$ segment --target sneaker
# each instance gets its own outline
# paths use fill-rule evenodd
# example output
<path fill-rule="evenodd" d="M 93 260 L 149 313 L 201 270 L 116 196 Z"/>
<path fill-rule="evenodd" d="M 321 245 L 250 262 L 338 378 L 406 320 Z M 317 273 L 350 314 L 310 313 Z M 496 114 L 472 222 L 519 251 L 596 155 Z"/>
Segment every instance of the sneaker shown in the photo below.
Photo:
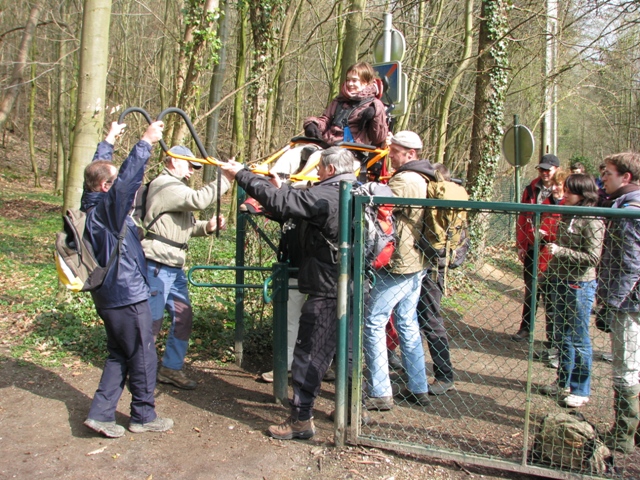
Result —
<path fill-rule="evenodd" d="M 197 384 L 196 382 L 190 379 L 184 374 L 183 370 L 176 370 L 161 366 L 157 374 L 157 381 L 161 383 L 171 384 L 179 388 L 187 390 L 192 390 L 196 388 Z"/>
<path fill-rule="evenodd" d="M 422 393 L 413 393 L 407 389 L 403 389 L 397 396 L 402 401 L 406 401 L 410 403 L 418 405 L 423 407 L 429 405 L 430 401 L 428 392 Z"/>
<path fill-rule="evenodd" d="M 434 395 L 441 395 L 454 388 L 454 381 L 440 380 L 436 379 L 429 387 L 429 394 Z"/>
<path fill-rule="evenodd" d="M 393 409 L 394 405 L 393 396 L 384 396 L 382 397 L 366 397 L 364 400 L 364 407 L 366 410 L 370 410 L 387 411 Z"/>
<path fill-rule="evenodd" d="M 570 391 L 569 387 L 563 388 L 559 387 L 557 383 L 553 383 L 553 384 L 541 386 L 538 390 L 539 393 L 544 395 L 558 397 L 563 397 L 569 395 Z"/>
<path fill-rule="evenodd" d="M 520 329 L 516 334 L 512 335 L 511 338 L 512 341 L 519 342 L 528 341 L 529 337 L 529 331 L 524 329 Z"/>
<path fill-rule="evenodd" d="M 589 402 L 589 397 L 576 395 L 570 394 L 564 398 L 560 399 L 558 402 L 561 407 L 570 408 L 578 408 L 583 406 Z"/>
<path fill-rule="evenodd" d="M 387 351 L 388 355 L 388 360 L 389 368 L 398 372 L 402 372 L 403 371 L 403 367 L 402 362 L 400 358 L 395 350 L 388 349 Z"/>
<path fill-rule="evenodd" d="M 164 432 L 172 428 L 174 424 L 173 419 L 157 417 L 153 421 L 145 423 L 140 423 L 130 422 L 129 426 L 129 430 L 133 433 L 158 432 Z"/>
<path fill-rule="evenodd" d="M 264 382 L 268 383 L 272 383 L 274 382 L 273 371 L 274 370 L 266 372 L 265 372 L 261 374 L 261 377 Z"/>
<path fill-rule="evenodd" d="M 558 350 L 555 348 L 542 348 L 533 352 L 533 358 L 540 361 L 544 362 L 548 362 L 550 359 L 558 357 Z"/>
<path fill-rule="evenodd" d="M 125 433 L 125 428 L 119 425 L 115 421 L 109 422 L 103 422 L 87 418 L 84 423 L 84 425 L 93 430 L 109 438 L 117 438 L 122 437 Z"/>
<path fill-rule="evenodd" d="M 268 433 L 271 437 L 282 440 L 288 440 L 296 438 L 303 439 L 311 439 L 315 434 L 315 430 L 313 422 L 313 417 L 305 421 L 295 419 L 291 415 L 286 421 L 278 425 L 271 425 L 268 429 Z"/>
<path fill-rule="evenodd" d="M 556 369 L 558 369 L 559 365 L 559 357 L 560 356 L 557 355 L 553 356 L 549 356 L 547 361 L 546 362 L 545 366 L 549 368 Z"/>

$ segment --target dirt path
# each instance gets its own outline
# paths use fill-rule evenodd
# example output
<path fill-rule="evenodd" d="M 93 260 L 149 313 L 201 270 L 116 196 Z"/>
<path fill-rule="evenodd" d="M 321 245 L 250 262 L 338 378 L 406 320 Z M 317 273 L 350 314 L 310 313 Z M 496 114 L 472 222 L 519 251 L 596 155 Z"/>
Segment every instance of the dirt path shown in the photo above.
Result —
<path fill-rule="evenodd" d="M 505 474 L 458 466 L 452 463 L 422 460 L 372 449 L 349 447 L 337 450 L 333 445 L 333 429 L 326 416 L 333 407 L 332 385 L 323 391 L 316 414 L 317 435 L 311 440 L 283 442 L 268 438 L 264 433 L 268 425 L 282 418 L 286 411 L 272 402 L 271 386 L 257 382 L 255 376 L 235 367 L 191 369 L 189 373 L 200 382 L 198 388 L 190 393 L 161 385 L 157 392 L 157 410 L 176 421 L 175 429 L 165 434 L 127 434 L 119 439 L 105 439 L 82 426 L 101 371 L 78 363 L 70 368 L 47 369 L 9 358 L 4 350 L 0 362 L 0 478 L 128 479 L 233 478 L 245 479 L 374 478 L 386 479 L 463 478 L 516 478 Z M 126 391 L 119 404 L 117 420 L 120 424 L 127 425 L 130 396 Z"/>

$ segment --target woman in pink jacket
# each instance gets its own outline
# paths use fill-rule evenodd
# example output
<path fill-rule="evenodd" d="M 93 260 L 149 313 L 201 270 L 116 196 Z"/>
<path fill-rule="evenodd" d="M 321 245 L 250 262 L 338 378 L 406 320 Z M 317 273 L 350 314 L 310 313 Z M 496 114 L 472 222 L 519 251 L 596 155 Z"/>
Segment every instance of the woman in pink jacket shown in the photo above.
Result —
<path fill-rule="evenodd" d="M 330 104 L 320 117 L 308 117 L 304 123 L 305 136 L 313 138 L 318 138 L 330 145 L 343 141 L 378 146 L 384 145 L 388 134 L 388 129 L 385 106 L 378 98 L 381 93 L 381 83 L 371 65 L 365 62 L 359 62 L 348 68 L 346 79 L 342 86 L 340 94 Z"/>

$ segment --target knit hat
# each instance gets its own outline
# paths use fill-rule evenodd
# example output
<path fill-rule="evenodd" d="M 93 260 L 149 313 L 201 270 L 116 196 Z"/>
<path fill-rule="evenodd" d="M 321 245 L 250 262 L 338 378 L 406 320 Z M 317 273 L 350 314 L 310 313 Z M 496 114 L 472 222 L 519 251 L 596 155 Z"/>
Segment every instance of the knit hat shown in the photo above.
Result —
<path fill-rule="evenodd" d="M 420 138 L 416 133 L 409 131 L 401 131 L 391 137 L 391 142 L 400 146 L 409 149 L 413 149 L 420 150 L 424 147 Z"/>
<path fill-rule="evenodd" d="M 184 146 L 177 145 L 179 146 L 174 146 L 169 150 L 169 154 L 170 153 L 186 157 L 196 158 L 190 149 Z M 202 163 L 198 162 L 194 162 L 190 162 L 190 163 L 194 169 L 198 169 L 202 168 Z"/>

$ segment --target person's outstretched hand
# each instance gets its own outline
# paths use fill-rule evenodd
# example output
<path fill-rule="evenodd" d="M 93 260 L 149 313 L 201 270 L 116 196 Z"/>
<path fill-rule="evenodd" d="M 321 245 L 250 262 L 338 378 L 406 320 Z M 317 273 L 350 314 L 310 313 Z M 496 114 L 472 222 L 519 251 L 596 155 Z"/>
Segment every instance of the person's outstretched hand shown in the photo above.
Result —
<path fill-rule="evenodd" d="M 164 126 L 164 122 L 160 121 L 157 121 L 150 124 L 145 132 L 142 137 L 141 140 L 153 145 L 162 139 L 163 132 Z"/>
<path fill-rule="evenodd" d="M 221 170 L 223 174 L 229 181 L 233 181 L 238 172 L 244 168 L 244 165 L 231 159 L 227 162 L 223 162 L 220 166 Z"/>
<path fill-rule="evenodd" d="M 117 137 L 121 136 L 127 124 L 119 124 L 116 122 L 112 122 L 110 130 L 107 136 L 105 137 L 105 141 L 114 146 Z"/>

